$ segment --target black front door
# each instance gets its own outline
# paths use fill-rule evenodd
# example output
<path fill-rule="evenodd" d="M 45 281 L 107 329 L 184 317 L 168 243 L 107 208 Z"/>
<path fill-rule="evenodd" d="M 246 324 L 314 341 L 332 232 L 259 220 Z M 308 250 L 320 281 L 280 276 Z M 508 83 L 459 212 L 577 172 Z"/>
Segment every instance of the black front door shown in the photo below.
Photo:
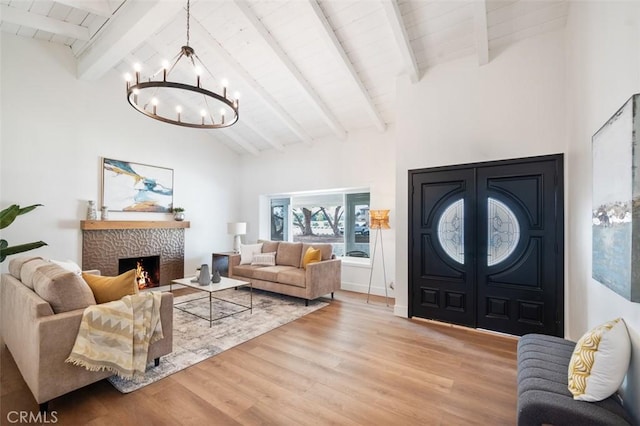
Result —
<path fill-rule="evenodd" d="M 409 286 L 410 315 L 520 335 L 533 332 L 555 335 L 563 335 L 563 224 L 562 155 L 550 156 L 410 171 Z"/>

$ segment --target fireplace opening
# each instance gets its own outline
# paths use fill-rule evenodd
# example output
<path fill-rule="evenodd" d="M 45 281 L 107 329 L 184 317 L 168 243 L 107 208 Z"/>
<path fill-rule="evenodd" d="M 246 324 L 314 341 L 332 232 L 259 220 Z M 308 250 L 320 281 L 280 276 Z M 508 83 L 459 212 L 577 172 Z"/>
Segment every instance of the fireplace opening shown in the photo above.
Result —
<path fill-rule="evenodd" d="M 140 290 L 153 287 L 158 287 L 160 282 L 160 256 L 150 256 L 142 257 L 123 258 L 119 259 L 118 273 L 121 274 L 132 269 L 136 269 L 136 282 Z"/>

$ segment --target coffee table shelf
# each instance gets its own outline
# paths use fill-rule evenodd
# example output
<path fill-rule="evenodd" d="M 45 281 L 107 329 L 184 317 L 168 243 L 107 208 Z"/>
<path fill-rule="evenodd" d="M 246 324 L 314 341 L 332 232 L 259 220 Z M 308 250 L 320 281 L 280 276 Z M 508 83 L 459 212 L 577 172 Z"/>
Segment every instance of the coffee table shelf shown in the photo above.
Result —
<path fill-rule="evenodd" d="M 210 283 L 207 285 L 201 285 L 197 282 L 192 282 L 196 277 L 187 277 L 171 281 L 169 290 L 171 293 L 173 284 L 181 285 L 203 291 L 208 293 L 209 303 L 209 319 L 179 306 L 177 306 L 197 300 L 206 299 L 207 296 L 183 302 L 174 303 L 175 308 L 184 312 L 209 321 L 211 327 L 213 322 L 243 312 L 250 311 L 252 314 L 252 286 L 250 282 L 223 277 L 219 283 Z M 213 294 L 220 291 L 235 288 L 244 287 L 249 286 L 249 306 L 245 305 L 225 299 L 213 296 Z M 245 308 L 241 310 L 214 318 L 212 310 L 212 300 L 214 299 Z"/>

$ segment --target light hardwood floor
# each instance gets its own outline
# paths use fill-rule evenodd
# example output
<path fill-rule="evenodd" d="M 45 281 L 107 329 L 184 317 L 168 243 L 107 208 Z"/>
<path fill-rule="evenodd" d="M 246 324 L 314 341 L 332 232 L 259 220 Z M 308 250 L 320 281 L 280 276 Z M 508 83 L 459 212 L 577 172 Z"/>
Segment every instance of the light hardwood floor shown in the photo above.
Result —
<path fill-rule="evenodd" d="M 370 304 L 365 303 L 365 295 L 341 291 L 327 308 L 322 309 L 130 394 L 122 395 L 105 380 L 53 400 L 50 404 L 59 425 L 222 425 L 248 424 L 299 425 L 513 425 L 516 417 L 516 338 L 423 321 L 396 317 L 384 304 L 384 298 L 373 297 Z M 1 353 L 0 399 L 1 423 L 6 425 L 9 412 L 22 410 L 36 413 L 38 407 L 22 378 L 8 350 L 3 346 Z"/>

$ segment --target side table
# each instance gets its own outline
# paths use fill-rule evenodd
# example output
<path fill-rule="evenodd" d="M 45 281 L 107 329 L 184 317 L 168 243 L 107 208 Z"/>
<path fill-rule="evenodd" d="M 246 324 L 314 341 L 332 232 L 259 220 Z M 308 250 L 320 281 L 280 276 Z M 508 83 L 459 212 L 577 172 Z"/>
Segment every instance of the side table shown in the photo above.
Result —
<path fill-rule="evenodd" d="M 228 277 L 229 256 L 237 254 L 233 252 L 220 252 L 218 253 L 212 253 L 212 270 L 218 270 L 218 271 L 222 277 Z"/>

